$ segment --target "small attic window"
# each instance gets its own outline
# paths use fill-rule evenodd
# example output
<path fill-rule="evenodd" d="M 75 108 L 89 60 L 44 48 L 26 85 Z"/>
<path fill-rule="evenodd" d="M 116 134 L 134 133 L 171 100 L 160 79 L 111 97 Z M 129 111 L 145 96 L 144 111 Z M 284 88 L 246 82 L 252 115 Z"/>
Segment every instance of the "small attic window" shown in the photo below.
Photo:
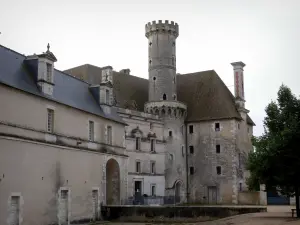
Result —
<path fill-rule="evenodd" d="M 167 98 L 166 94 L 163 94 L 163 100 L 166 100 Z"/>
<path fill-rule="evenodd" d="M 48 82 L 52 82 L 52 65 L 49 63 L 46 64 L 47 69 L 46 67 L 47 71 L 47 75 L 46 79 Z"/>
<path fill-rule="evenodd" d="M 153 77 L 154 82 L 156 79 L 156 77 Z"/>

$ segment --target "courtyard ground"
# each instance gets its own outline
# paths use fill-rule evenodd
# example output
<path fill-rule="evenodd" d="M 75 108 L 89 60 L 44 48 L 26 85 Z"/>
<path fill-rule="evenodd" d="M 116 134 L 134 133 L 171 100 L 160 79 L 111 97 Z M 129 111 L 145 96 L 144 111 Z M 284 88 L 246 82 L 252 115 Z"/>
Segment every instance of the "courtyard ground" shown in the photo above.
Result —
<path fill-rule="evenodd" d="M 291 225 L 300 225 L 300 219 L 292 218 L 291 215 L 291 208 L 295 208 L 295 206 L 268 206 L 268 212 L 264 213 L 258 213 L 246 214 L 225 218 L 213 221 L 206 222 L 190 223 L 172 223 L 177 225 L 181 224 L 188 225 L 286 225 L 284 224 Z M 148 225 L 153 224 L 152 223 L 116 223 L 109 222 L 107 223 L 102 223 L 98 224 L 123 225 L 128 225 L 132 224 L 137 225 Z M 153 223 L 154 224 L 157 225 L 162 224 L 163 223 Z M 164 223 L 165 224 L 171 225 L 171 223 Z"/>

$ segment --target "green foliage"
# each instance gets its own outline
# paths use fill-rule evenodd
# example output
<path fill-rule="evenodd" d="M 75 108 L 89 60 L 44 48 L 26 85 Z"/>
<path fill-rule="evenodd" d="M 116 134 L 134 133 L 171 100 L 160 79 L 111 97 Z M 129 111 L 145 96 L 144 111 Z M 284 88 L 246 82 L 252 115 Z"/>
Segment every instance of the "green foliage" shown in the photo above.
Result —
<path fill-rule="evenodd" d="M 257 182 L 266 184 L 267 187 L 278 187 L 283 194 L 293 196 L 295 193 L 295 188 L 300 186 L 299 172 L 300 168 L 300 148 L 298 147 L 300 142 L 300 100 L 292 94 L 291 90 L 286 86 L 282 85 L 278 92 L 277 102 L 273 101 L 265 108 L 266 114 L 264 121 L 265 132 L 262 136 L 253 138 L 253 144 L 257 150 L 249 154 L 247 166 L 251 173 L 251 176 L 248 181 L 251 188 L 257 187 Z"/>

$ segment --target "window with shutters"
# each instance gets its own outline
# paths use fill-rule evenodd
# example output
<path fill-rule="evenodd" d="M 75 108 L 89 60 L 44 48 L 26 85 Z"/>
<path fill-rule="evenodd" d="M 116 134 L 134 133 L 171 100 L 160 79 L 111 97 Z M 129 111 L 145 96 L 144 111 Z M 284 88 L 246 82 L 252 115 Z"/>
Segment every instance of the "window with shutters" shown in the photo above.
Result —
<path fill-rule="evenodd" d="M 93 121 L 89 121 L 89 141 L 94 141 L 94 122 Z"/>
<path fill-rule="evenodd" d="M 107 126 L 107 144 L 113 145 L 112 144 L 112 127 L 111 126 Z"/>
<path fill-rule="evenodd" d="M 93 217 L 94 221 L 97 221 L 99 218 L 99 212 L 98 208 L 99 202 L 99 191 L 95 189 L 92 192 L 93 213 Z"/>
<path fill-rule="evenodd" d="M 60 191 L 60 199 L 59 214 L 59 218 L 60 224 L 68 224 L 69 216 L 69 190 L 65 189 L 64 189 Z"/>
<path fill-rule="evenodd" d="M 48 63 L 46 64 L 47 70 L 46 72 L 47 74 L 46 80 L 49 82 L 52 82 L 52 65 Z"/>
<path fill-rule="evenodd" d="M 47 130 L 49 133 L 53 133 L 54 129 L 54 110 L 52 109 L 47 109 Z"/>
<path fill-rule="evenodd" d="M 19 221 L 20 215 L 20 196 L 11 196 L 10 202 L 9 217 L 10 225 L 19 225 L 20 219 Z"/>

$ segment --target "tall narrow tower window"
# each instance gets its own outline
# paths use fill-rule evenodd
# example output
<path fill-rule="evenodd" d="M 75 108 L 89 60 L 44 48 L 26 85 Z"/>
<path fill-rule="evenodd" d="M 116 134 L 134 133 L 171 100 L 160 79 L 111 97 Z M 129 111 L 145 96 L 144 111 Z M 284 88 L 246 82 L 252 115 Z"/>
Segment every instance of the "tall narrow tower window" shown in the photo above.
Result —
<path fill-rule="evenodd" d="M 174 67 L 175 63 L 175 58 L 176 57 L 172 56 L 172 64 Z"/>
<path fill-rule="evenodd" d="M 166 94 L 163 94 L 163 100 L 166 100 L 167 98 Z"/>

